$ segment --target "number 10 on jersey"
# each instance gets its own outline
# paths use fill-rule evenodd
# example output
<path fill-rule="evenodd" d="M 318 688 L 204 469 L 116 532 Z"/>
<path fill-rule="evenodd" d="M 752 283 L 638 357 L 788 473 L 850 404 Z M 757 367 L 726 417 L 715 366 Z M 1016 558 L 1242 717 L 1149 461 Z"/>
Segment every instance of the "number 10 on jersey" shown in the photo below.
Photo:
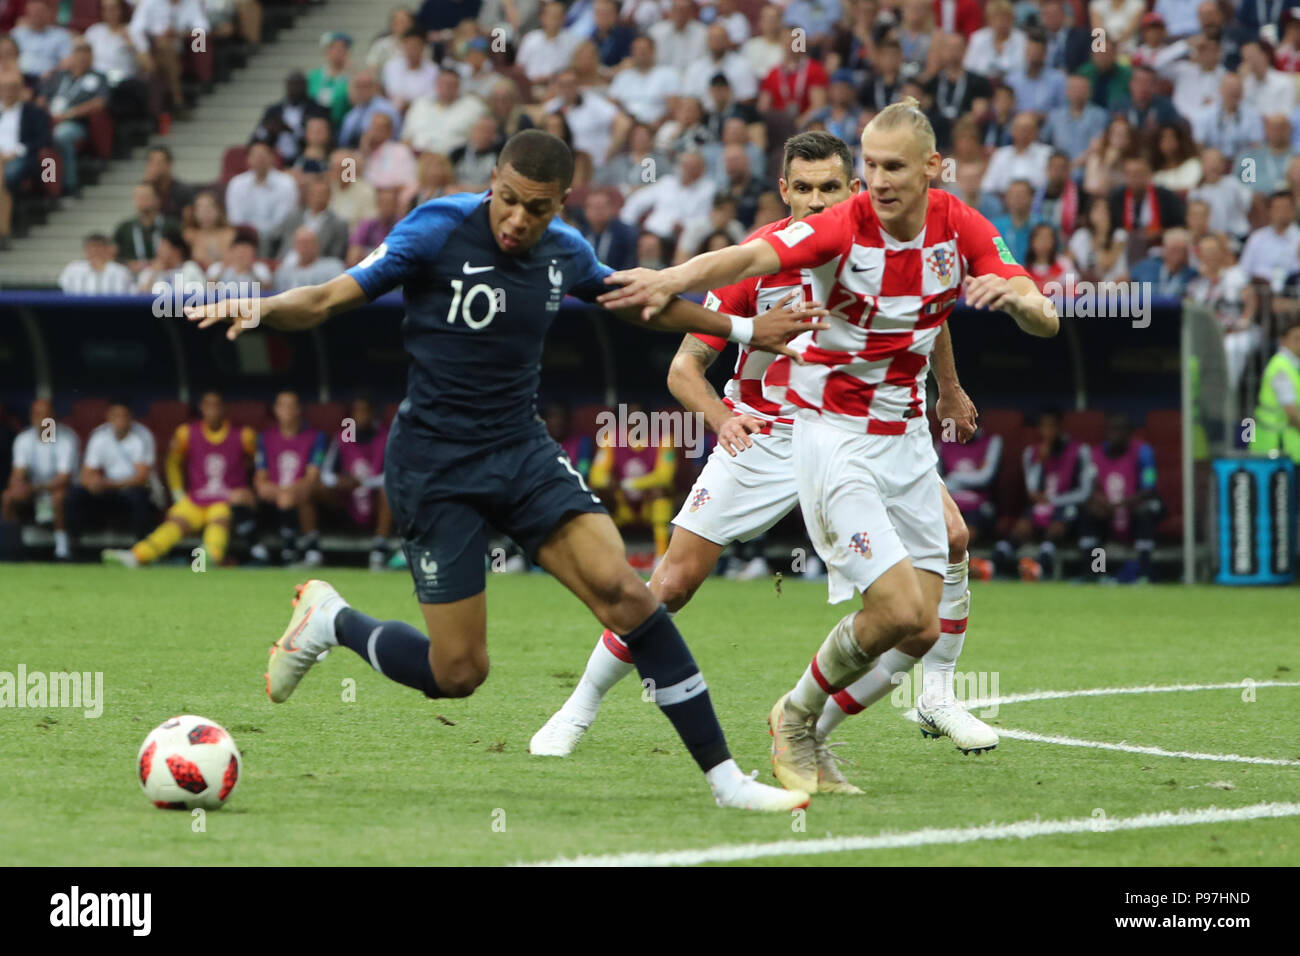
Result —
<path fill-rule="evenodd" d="M 455 324 L 458 309 L 462 320 L 469 329 L 478 330 L 484 328 L 492 322 L 496 314 L 505 310 L 505 293 L 503 289 L 495 288 L 483 283 L 475 284 L 465 291 L 463 280 L 456 278 L 449 281 L 454 291 L 447 317 L 448 324 Z M 485 305 L 476 307 L 475 303 L 480 299 L 484 300 Z M 484 313 L 475 318 L 474 312 L 480 312 Z"/>

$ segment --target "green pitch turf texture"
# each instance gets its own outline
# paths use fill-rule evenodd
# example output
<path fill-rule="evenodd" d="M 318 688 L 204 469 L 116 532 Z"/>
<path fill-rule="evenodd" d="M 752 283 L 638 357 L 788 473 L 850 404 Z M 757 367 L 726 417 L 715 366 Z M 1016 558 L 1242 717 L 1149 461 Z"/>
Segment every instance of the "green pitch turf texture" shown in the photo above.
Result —
<path fill-rule="evenodd" d="M 815 796 L 799 833 L 791 817 L 718 809 L 670 726 L 631 678 L 610 695 L 595 726 L 570 759 L 531 757 L 528 739 L 572 689 L 600 629 L 577 601 L 546 576 L 491 576 L 488 593 L 491 676 L 471 699 L 431 701 L 374 673 L 356 654 L 341 648 L 309 674 L 289 703 L 272 705 L 262 691 L 266 649 L 286 623 L 299 572 L 0 566 L 0 671 L 103 671 L 105 707 L 97 720 L 70 709 L 0 709 L 0 862 L 7 864 L 180 865 L 227 864 L 509 864 L 571 856 L 678 850 L 1015 822 L 1106 817 L 1298 799 L 1300 767 L 1202 761 L 1005 739 L 990 755 L 962 756 L 948 740 L 925 740 L 888 699 L 841 726 L 848 773 L 866 796 Z M 1296 591 L 975 583 L 969 636 L 959 670 L 996 673 L 998 694 L 1140 685 L 1300 680 Z M 792 684 L 827 631 L 850 606 L 827 606 L 824 584 L 800 581 L 735 583 L 714 579 L 676 619 L 701 664 L 738 763 L 771 782 L 765 717 L 773 701 Z M 1210 691 L 1075 698 L 1004 704 L 990 723 L 1035 733 L 1218 754 L 1300 760 L 1300 687 Z M 1300 816 L 1281 819 L 784 857 L 777 862 L 804 864 L 959 864 L 1204 865 L 1294 864 L 1300 857 Z M 243 751 L 244 773 L 230 802 L 197 833 L 190 813 L 156 810 L 143 798 L 134 759 L 146 732 L 179 712 L 204 715 L 228 727 Z M 374 616 L 420 622 L 406 575 L 338 571 L 325 574 L 350 602 Z"/>

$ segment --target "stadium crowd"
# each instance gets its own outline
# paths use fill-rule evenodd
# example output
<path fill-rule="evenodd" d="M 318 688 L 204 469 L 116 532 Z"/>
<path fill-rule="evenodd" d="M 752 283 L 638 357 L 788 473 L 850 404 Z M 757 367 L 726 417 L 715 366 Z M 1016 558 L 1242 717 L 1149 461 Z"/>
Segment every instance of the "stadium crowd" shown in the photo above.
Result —
<path fill-rule="evenodd" d="M 952 191 L 987 215 L 1042 287 L 1071 282 L 1143 282 L 1157 295 L 1207 305 L 1224 329 L 1231 391 L 1247 383 L 1276 354 L 1258 398 L 1292 430 L 1300 361 L 1277 335 L 1300 309 L 1300 107 L 1300 0 L 985 0 L 572 0 L 427 0 L 418 7 L 393 9 L 373 38 L 325 33 L 318 63 L 292 64 L 280 100 L 266 104 L 245 142 L 230 145 L 208 183 L 179 183 L 166 146 L 150 148 L 129 214 L 111 234 L 87 234 L 83 258 L 68 264 L 59 283 L 68 294 L 157 291 L 161 283 L 256 283 L 263 293 L 322 281 L 369 255 L 406 211 L 434 197 L 486 188 L 498 149 L 516 131 L 535 126 L 564 138 L 579 161 L 566 213 L 612 267 L 659 267 L 729 243 L 786 214 L 776 185 L 785 139 L 800 130 L 825 129 L 848 142 L 860 171 L 859 132 L 879 109 L 909 94 L 921 101 L 947 160 L 935 187 Z M 26 176 L 42 122 L 49 125 L 69 167 L 85 134 L 77 99 L 135 75 L 147 104 L 179 100 L 167 31 L 206 19 L 257 43 L 257 0 L 140 0 L 129 17 L 119 0 L 102 0 L 94 23 L 76 34 L 53 23 L 69 5 L 27 0 L 20 24 L 0 40 L 0 154 L 10 192 Z M 1027 521 L 1003 513 L 999 542 L 1059 541 L 1054 515 L 1039 508 Z M 0 194 L 0 241 L 8 232 Z"/>

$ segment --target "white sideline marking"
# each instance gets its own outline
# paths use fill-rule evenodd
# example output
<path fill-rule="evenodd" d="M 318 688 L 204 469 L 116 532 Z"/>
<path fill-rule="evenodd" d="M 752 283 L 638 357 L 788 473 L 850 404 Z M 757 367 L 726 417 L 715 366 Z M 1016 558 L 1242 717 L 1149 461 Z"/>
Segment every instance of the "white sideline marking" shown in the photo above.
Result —
<path fill-rule="evenodd" d="M 984 699 L 964 700 L 963 705 L 970 710 L 1015 703 L 1082 697 L 1217 690 L 1280 687 L 1289 688 L 1300 687 L 1300 681 L 1252 681 L 1248 684 L 1244 681 L 1197 684 L 1149 685 L 1129 687 L 1099 688 L 1062 691 L 1036 691 Z"/>
<path fill-rule="evenodd" d="M 1231 754 L 1214 754 L 1184 751 L 1171 751 L 1159 747 L 1134 745 L 1125 742 L 1113 743 L 1086 740 L 1063 736 L 1045 735 L 1027 731 L 997 727 L 997 733 L 1001 736 L 1019 740 L 1157 756 L 1198 760 L 1281 766 L 1300 766 L 1300 760 L 1280 758 L 1270 758 Z"/>
<path fill-rule="evenodd" d="M 1266 802 L 1233 809 L 1208 808 L 1193 810 L 1183 809 L 1144 814 L 1126 818 L 1081 818 L 1052 821 L 1031 820 L 966 828 L 928 829 L 870 836 L 838 837 L 718 846 L 695 850 L 584 856 L 521 864 L 527 866 L 666 866 L 732 862 L 770 857 L 805 856 L 854 851 L 907 848 L 931 845 L 949 845 L 1002 839 L 1185 826 L 1300 816 L 1300 802 Z"/>

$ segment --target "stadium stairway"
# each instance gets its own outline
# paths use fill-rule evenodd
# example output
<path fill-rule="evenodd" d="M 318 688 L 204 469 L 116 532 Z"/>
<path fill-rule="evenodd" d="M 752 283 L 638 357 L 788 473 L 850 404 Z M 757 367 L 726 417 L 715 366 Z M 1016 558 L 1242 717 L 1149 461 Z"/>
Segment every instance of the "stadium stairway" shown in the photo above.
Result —
<path fill-rule="evenodd" d="M 62 197 L 59 208 L 0 256 L 0 287 L 56 287 L 59 274 L 66 263 L 82 257 L 81 239 L 92 230 L 110 234 L 119 222 L 132 216 L 132 189 L 140 180 L 146 148 L 157 143 L 169 146 L 174 155 L 174 176 L 188 185 L 205 185 L 220 180 L 222 154 L 228 146 L 247 143 L 265 107 L 282 98 L 285 77 L 294 67 L 308 73 L 322 62 L 319 39 L 327 31 L 342 31 L 354 37 L 353 64 L 359 63 L 373 38 L 386 27 L 384 8 L 352 0 L 332 0 L 305 8 L 290 28 L 279 30 L 273 43 L 265 43 L 230 80 L 202 98 L 186 120 L 174 119 L 168 135 L 156 135 L 126 158 L 113 161 L 95 185 L 86 185 L 80 198 Z"/>

